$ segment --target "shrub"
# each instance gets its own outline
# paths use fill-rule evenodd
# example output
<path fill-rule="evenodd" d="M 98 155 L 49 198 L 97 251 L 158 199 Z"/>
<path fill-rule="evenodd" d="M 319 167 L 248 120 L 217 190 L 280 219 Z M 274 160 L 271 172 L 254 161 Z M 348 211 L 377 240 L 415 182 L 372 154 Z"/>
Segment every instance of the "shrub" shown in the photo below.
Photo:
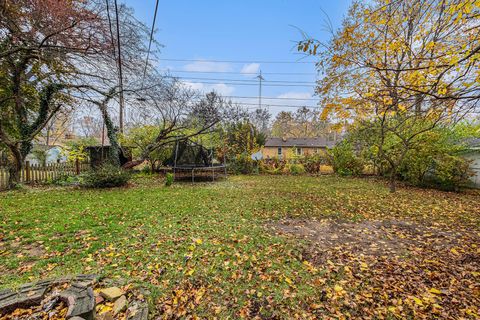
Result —
<path fill-rule="evenodd" d="M 238 154 L 229 165 L 230 170 L 235 174 L 250 174 L 253 172 L 254 168 L 254 163 L 250 156 L 246 154 Z"/>
<path fill-rule="evenodd" d="M 286 173 L 289 173 L 293 175 L 298 175 L 306 173 L 304 165 L 300 164 L 293 163 L 286 166 L 285 169 Z"/>
<path fill-rule="evenodd" d="M 85 173 L 82 177 L 81 185 L 85 187 L 92 188 L 103 188 L 118 187 L 123 186 L 127 184 L 131 177 L 130 173 L 122 169 L 111 164 L 105 164 L 100 167 Z"/>
<path fill-rule="evenodd" d="M 434 164 L 430 174 L 426 177 L 427 184 L 431 184 L 445 190 L 453 190 L 458 191 L 458 189 L 469 185 L 470 181 L 469 179 L 473 174 L 470 168 L 470 161 L 467 160 L 458 156 L 444 155 L 434 160 Z"/>
<path fill-rule="evenodd" d="M 462 187 L 468 186 L 470 182 L 469 178 L 472 174 L 469 161 L 460 156 L 465 149 L 462 139 L 458 135 L 454 128 L 440 127 L 432 131 L 424 134 L 411 149 L 406 155 L 398 171 L 401 178 L 412 185 L 432 187 L 445 190 L 457 190 Z"/>
<path fill-rule="evenodd" d="M 328 151 L 330 156 L 334 171 L 336 173 L 343 176 L 349 176 L 351 175 L 356 176 L 361 174 L 363 170 L 363 162 L 360 158 L 356 156 L 352 145 L 348 142 L 344 140 L 333 148 Z"/>
<path fill-rule="evenodd" d="M 141 172 L 144 175 L 148 175 L 146 176 L 151 175 L 155 173 L 153 172 L 151 166 L 147 165 L 143 165 L 140 170 L 140 174 Z"/>
<path fill-rule="evenodd" d="M 325 165 L 329 164 L 329 160 L 326 154 L 315 154 L 313 155 L 307 155 L 303 158 L 301 162 L 304 166 L 305 167 L 305 171 L 310 174 L 317 174 L 321 172 L 321 169 L 323 165 Z"/>
<path fill-rule="evenodd" d="M 277 175 L 275 174 L 280 174 L 283 172 L 286 165 L 286 162 L 277 158 L 271 158 L 269 159 L 265 159 L 260 162 L 260 171 L 261 173 L 272 174 Z"/>
<path fill-rule="evenodd" d="M 61 186 L 65 186 L 78 185 L 82 182 L 82 177 L 76 175 L 74 176 L 62 173 L 58 176 L 50 181 L 51 184 Z"/>
<path fill-rule="evenodd" d="M 166 173 L 165 180 L 165 186 L 169 187 L 170 186 L 173 184 L 174 180 L 174 175 L 171 173 Z"/>

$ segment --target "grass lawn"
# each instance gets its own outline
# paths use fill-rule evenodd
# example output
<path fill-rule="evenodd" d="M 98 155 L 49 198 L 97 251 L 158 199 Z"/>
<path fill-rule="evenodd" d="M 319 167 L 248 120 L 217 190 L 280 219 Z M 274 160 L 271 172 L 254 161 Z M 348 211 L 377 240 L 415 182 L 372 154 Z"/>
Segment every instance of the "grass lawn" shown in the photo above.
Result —
<path fill-rule="evenodd" d="M 270 319 L 361 318 L 476 318 L 480 314 L 480 193 L 474 192 L 460 194 L 404 187 L 394 194 L 390 194 L 386 185 L 375 180 L 340 178 L 333 176 L 311 177 L 276 176 L 236 176 L 214 184 L 176 184 L 170 188 L 164 187 L 162 181 L 151 178 L 137 178 L 132 187 L 112 190 L 38 189 L 0 193 L 0 287 L 10 287 L 26 282 L 68 274 L 92 273 L 144 288 L 153 312 L 166 318 L 197 316 L 201 318 L 266 318 Z M 336 221 L 335 225 L 325 229 L 325 221 Z M 356 230 L 349 238 L 344 235 L 351 230 Z"/>

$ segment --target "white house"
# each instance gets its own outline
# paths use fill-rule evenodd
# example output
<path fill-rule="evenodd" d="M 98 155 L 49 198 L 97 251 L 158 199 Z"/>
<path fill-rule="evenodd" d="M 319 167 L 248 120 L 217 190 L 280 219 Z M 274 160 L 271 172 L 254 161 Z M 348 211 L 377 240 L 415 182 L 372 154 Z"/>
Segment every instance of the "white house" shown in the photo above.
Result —
<path fill-rule="evenodd" d="M 475 187 L 480 188 L 480 138 L 476 138 L 469 141 L 468 144 L 469 148 L 467 152 L 463 155 L 466 159 L 468 159 L 472 161 L 471 166 L 472 171 L 476 174 L 475 175 L 471 177 L 471 179 Z"/>
<path fill-rule="evenodd" d="M 63 148 L 60 146 L 50 146 L 48 147 L 44 145 L 36 145 L 35 148 L 39 148 L 40 147 L 44 149 L 47 149 L 46 154 L 46 164 L 58 163 L 62 163 L 66 162 L 67 159 L 63 152 Z M 41 164 L 39 158 L 38 160 L 34 153 L 29 153 L 26 158 L 26 161 L 28 161 L 33 165 L 37 165 Z"/>

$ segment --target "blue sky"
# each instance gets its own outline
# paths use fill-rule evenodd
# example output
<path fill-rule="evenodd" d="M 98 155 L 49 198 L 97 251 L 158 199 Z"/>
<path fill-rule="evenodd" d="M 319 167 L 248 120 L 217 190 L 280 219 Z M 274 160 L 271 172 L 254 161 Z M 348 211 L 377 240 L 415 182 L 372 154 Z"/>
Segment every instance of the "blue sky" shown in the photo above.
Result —
<path fill-rule="evenodd" d="M 181 77 L 193 87 L 205 91 L 215 90 L 227 96 L 239 96 L 252 98 L 232 98 L 232 100 L 247 103 L 251 109 L 258 101 L 258 84 L 250 81 L 255 79 L 255 72 L 261 69 L 267 81 L 282 81 L 267 83 L 263 87 L 263 106 L 268 106 L 273 113 L 283 110 L 296 110 L 286 106 L 315 105 L 313 94 L 313 84 L 315 77 L 314 58 L 304 58 L 296 52 L 295 43 L 302 38 L 299 29 L 318 39 L 327 40 L 330 35 L 323 31 L 325 12 L 335 28 L 340 26 L 342 18 L 348 10 L 351 0 L 222 0 L 160 0 L 156 26 L 156 40 L 165 46 L 159 57 L 165 59 L 186 59 L 194 61 L 173 61 L 161 60 L 158 65 L 163 69 L 169 69 L 173 75 Z M 133 8 L 138 19 L 151 26 L 156 0 L 120 0 Z M 266 62 L 279 61 L 295 62 L 299 60 L 306 63 L 283 64 Z M 210 62 L 213 60 L 243 61 L 242 63 L 224 62 Z M 268 99 L 267 97 L 305 99 L 299 100 Z M 281 75 L 268 73 L 303 73 L 295 75 Z M 285 105 L 285 107 L 276 107 L 270 105 Z"/>

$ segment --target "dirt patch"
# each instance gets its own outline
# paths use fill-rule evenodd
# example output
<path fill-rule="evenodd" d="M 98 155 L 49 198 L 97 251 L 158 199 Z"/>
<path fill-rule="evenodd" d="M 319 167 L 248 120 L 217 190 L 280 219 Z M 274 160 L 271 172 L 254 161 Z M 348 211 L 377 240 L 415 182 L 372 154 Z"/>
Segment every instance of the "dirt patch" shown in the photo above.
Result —
<path fill-rule="evenodd" d="M 358 222 L 345 221 L 304 219 L 286 219 L 269 223 L 267 227 L 274 233 L 297 239 L 301 237 L 308 240 L 301 257 L 307 271 L 319 277 L 312 282 L 317 284 L 326 298 L 318 305 L 321 312 L 330 312 L 340 308 L 349 312 L 353 319 L 372 319 L 377 312 L 386 308 L 392 319 L 416 318 L 427 319 L 477 319 L 480 302 L 480 252 L 478 248 L 480 237 L 478 229 L 458 229 L 453 224 L 451 228 L 433 221 L 429 224 L 402 220 L 366 220 Z"/>
<path fill-rule="evenodd" d="M 386 221 L 375 221 L 367 220 L 359 222 L 350 222 L 326 220 L 284 219 L 267 225 L 276 234 L 288 234 L 301 237 L 310 241 L 312 245 L 311 249 L 318 253 L 331 249 L 348 248 L 349 251 L 368 256 L 385 256 L 394 255 L 398 256 L 407 255 L 413 250 L 427 246 L 434 250 L 447 250 L 458 244 L 461 234 L 452 231 L 440 230 L 435 227 L 426 226 L 421 224 L 396 220 Z"/>
<path fill-rule="evenodd" d="M 24 253 L 29 257 L 33 257 L 37 258 L 42 256 L 45 255 L 45 251 L 42 247 L 34 245 L 33 245 L 26 248 L 25 247 Z"/>

